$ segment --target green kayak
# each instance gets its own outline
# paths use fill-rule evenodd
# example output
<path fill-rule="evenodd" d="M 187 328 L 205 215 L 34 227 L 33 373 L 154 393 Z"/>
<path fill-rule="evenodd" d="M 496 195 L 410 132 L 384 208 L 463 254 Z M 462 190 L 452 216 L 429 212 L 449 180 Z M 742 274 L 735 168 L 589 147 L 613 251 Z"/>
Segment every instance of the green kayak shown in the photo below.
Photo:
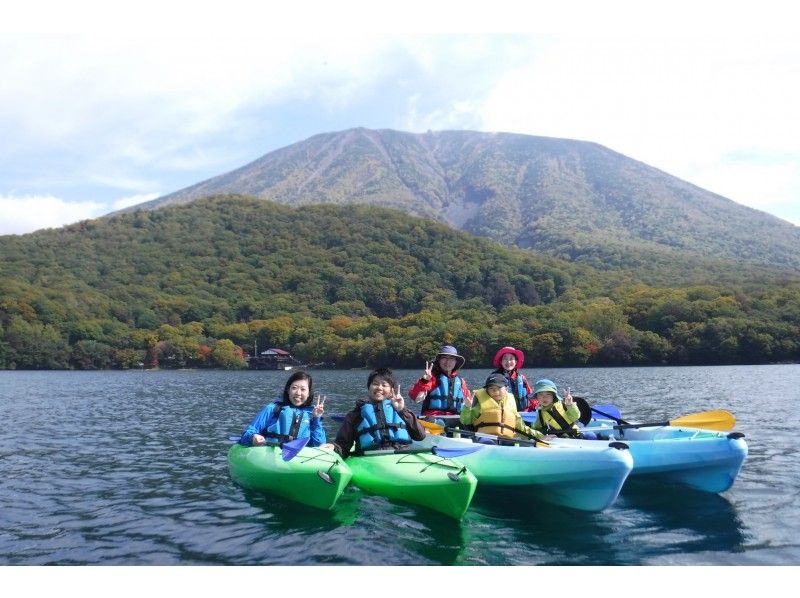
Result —
<path fill-rule="evenodd" d="M 329 510 L 333 508 L 351 478 L 351 470 L 334 451 L 317 448 L 305 447 L 288 461 L 283 459 L 281 448 L 274 446 L 245 447 L 237 443 L 230 447 L 228 454 L 228 464 L 231 477 L 238 484 L 248 489 L 280 496 L 316 508 Z"/>
<path fill-rule="evenodd" d="M 400 450 L 376 451 L 360 456 L 350 456 L 347 461 L 352 473 L 352 483 L 364 491 L 429 508 L 460 520 L 469 506 L 477 485 L 477 479 L 460 462 L 432 454 L 429 448 L 423 452 L 413 450 L 407 451 Z"/>

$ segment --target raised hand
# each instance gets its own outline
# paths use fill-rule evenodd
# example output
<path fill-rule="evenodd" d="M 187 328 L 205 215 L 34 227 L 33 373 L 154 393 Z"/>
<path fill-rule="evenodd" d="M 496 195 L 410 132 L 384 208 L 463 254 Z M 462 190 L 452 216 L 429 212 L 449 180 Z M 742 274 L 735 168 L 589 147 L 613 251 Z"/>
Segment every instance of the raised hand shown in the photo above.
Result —
<path fill-rule="evenodd" d="M 423 379 L 427 381 L 431 379 L 433 375 L 432 371 L 434 363 L 426 361 L 425 364 L 425 371 L 423 375 Z"/>
<path fill-rule="evenodd" d="M 471 391 L 470 390 L 466 390 L 464 394 L 463 402 L 463 406 L 468 407 L 466 408 L 471 408 L 473 404 L 473 395 Z"/>
<path fill-rule="evenodd" d="M 390 399 L 395 410 L 399 412 L 405 408 L 404 399 L 401 394 L 400 386 L 399 384 L 394 388 Z"/>
<path fill-rule="evenodd" d="M 313 417 L 319 418 L 323 415 L 324 411 L 324 403 L 326 399 L 326 395 L 315 394 L 316 401 L 312 413 Z"/>
<path fill-rule="evenodd" d="M 570 387 L 566 387 L 565 395 L 564 400 L 564 405 L 568 407 L 574 404 L 574 400 L 572 396 L 570 391 Z"/>

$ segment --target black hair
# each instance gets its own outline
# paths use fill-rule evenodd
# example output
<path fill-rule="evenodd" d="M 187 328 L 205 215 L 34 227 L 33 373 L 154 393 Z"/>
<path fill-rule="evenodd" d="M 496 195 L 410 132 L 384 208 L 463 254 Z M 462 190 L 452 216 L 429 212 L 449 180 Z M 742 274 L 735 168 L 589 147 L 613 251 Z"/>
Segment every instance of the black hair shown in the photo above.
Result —
<path fill-rule="evenodd" d="M 381 368 L 377 368 L 371 372 L 368 378 L 367 387 L 369 388 L 375 379 L 378 378 L 388 383 L 392 389 L 395 389 L 397 386 L 396 380 L 393 373 L 391 369 L 383 367 L 379 367 Z"/>
<path fill-rule="evenodd" d="M 309 389 L 307 400 L 300 406 L 306 406 L 311 404 L 313 396 L 313 384 L 312 377 L 307 373 L 301 370 L 292 374 L 286 382 L 283 393 L 283 401 L 288 404 L 290 403 L 289 396 L 289 389 L 293 383 L 299 380 L 307 380 Z"/>

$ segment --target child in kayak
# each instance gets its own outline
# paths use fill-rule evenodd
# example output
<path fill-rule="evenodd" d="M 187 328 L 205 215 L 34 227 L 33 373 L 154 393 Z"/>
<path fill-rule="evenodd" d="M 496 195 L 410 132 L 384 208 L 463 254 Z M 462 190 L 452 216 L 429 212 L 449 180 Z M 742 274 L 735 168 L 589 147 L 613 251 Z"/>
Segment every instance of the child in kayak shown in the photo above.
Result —
<path fill-rule="evenodd" d="M 359 454 L 365 451 L 400 447 L 409 445 L 414 440 L 418 441 L 424 439 L 426 433 L 414 414 L 406 406 L 399 387 L 391 370 L 387 368 L 378 368 L 368 376 L 368 398 L 357 401 L 354 409 L 347 413 L 333 443 L 333 449 L 345 459 L 351 454 Z"/>
<path fill-rule="evenodd" d="M 284 388 L 282 399 L 264 406 L 240 437 L 239 443 L 246 446 L 258 446 L 266 444 L 278 444 L 299 438 L 310 438 L 308 446 L 314 447 L 326 444 L 326 435 L 321 418 L 324 412 L 325 397 L 317 395 L 316 402 L 312 405 L 313 382 L 310 375 L 302 371 L 297 371 L 289 377 Z"/>
<path fill-rule="evenodd" d="M 534 412 L 537 407 L 537 402 L 525 375 L 518 371 L 524 364 L 524 353 L 520 350 L 510 346 L 505 346 L 498 350 L 493 359 L 493 365 L 496 369 L 495 373 L 501 374 L 505 377 L 508 389 L 514 397 L 518 412 Z"/>
<path fill-rule="evenodd" d="M 431 363 L 426 361 L 424 374 L 410 387 L 409 395 L 415 402 L 422 402 L 421 416 L 451 415 L 456 416 L 461 412 L 464 397 L 470 392 L 467 383 L 457 372 L 465 364 L 465 359 L 457 353 L 455 347 L 448 345 L 444 345 Z"/>
<path fill-rule="evenodd" d="M 581 432 L 575 424 L 581 416 L 580 409 L 572 397 L 569 387 L 567 387 L 565 396 L 562 400 L 554 383 L 548 379 L 541 379 L 534 384 L 534 394 L 539 404 L 538 415 L 533 428 L 548 435 L 566 435 L 572 437 L 581 437 Z"/>
<path fill-rule="evenodd" d="M 472 427 L 477 432 L 508 438 L 521 437 L 529 439 L 543 439 L 544 435 L 539 431 L 533 429 L 526 425 L 517 411 L 513 396 L 508 391 L 505 377 L 499 373 L 492 373 L 486 380 L 483 388 L 475 391 L 474 396 L 469 395 L 464 398 L 463 405 L 460 415 L 461 424 Z"/>

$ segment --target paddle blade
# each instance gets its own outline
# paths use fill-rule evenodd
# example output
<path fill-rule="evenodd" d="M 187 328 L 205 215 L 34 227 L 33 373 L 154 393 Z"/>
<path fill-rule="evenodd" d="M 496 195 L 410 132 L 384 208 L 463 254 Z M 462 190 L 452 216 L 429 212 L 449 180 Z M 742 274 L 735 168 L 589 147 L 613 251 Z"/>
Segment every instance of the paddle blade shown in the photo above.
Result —
<path fill-rule="evenodd" d="M 735 418 L 732 413 L 725 410 L 712 410 L 679 417 L 669 422 L 670 426 L 681 426 L 699 428 L 720 431 L 728 431 L 732 430 L 736 422 Z"/>
<path fill-rule="evenodd" d="M 621 411 L 616 405 L 600 404 L 590 407 L 593 413 L 602 418 L 606 418 L 621 422 Z"/>
<path fill-rule="evenodd" d="M 289 461 L 295 457 L 309 441 L 309 437 L 302 438 L 298 438 L 281 444 L 282 458 L 285 461 Z"/>
<path fill-rule="evenodd" d="M 444 431 L 444 427 L 438 424 L 421 419 L 418 419 L 419 423 L 424 427 L 429 434 L 434 435 L 441 435 Z"/>
<path fill-rule="evenodd" d="M 473 445 L 475 444 L 460 448 L 447 448 L 435 446 L 431 449 L 435 455 L 450 458 L 452 458 L 470 454 L 483 449 L 484 447 L 480 445 Z"/>
<path fill-rule="evenodd" d="M 592 411 L 590 406 L 588 402 L 582 397 L 577 397 L 577 395 L 574 399 L 576 405 L 578 406 L 580 413 L 579 421 L 584 425 L 587 425 L 591 421 L 592 417 Z"/>
<path fill-rule="evenodd" d="M 241 437 L 242 436 L 234 436 L 230 435 L 232 436 L 228 436 L 228 440 L 231 442 L 235 443 L 238 442 Z"/>

